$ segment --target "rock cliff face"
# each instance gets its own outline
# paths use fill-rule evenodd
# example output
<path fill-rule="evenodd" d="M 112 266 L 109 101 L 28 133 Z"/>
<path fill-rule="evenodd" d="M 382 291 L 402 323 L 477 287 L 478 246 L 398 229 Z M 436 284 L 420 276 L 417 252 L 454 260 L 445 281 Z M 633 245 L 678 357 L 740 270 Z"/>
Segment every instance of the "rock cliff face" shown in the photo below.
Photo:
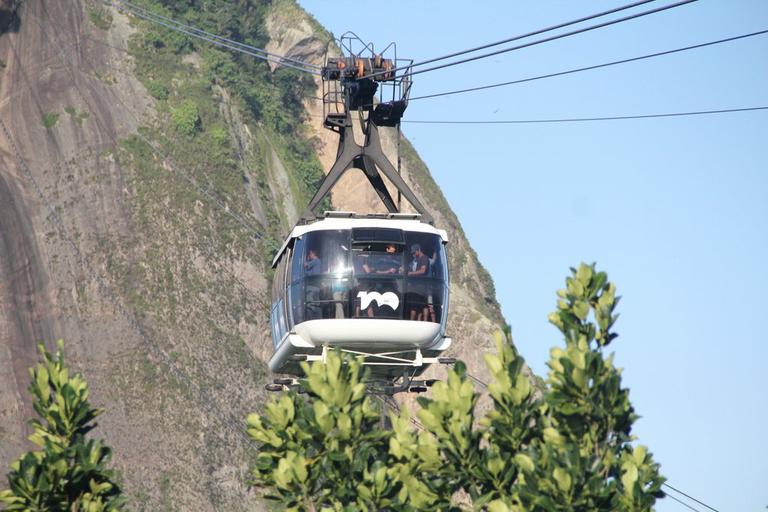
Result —
<path fill-rule="evenodd" d="M 65 339 L 69 361 L 89 380 L 93 402 L 107 409 L 95 434 L 107 439 L 135 510 L 256 510 L 262 507 L 246 486 L 248 462 L 256 448 L 244 434 L 244 415 L 263 406 L 268 375 L 264 365 L 271 352 L 268 323 L 270 271 L 269 260 L 279 239 L 292 227 L 307 198 L 307 168 L 294 155 L 307 147 L 327 170 L 336 151 L 336 135 L 320 128 L 320 106 L 309 98 L 293 108 L 305 111 L 304 121 L 280 127 L 286 96 L 279 69 L 265 69 L 264 88 L 238 82 L 226 54 L 176 40 L 173 47 L 154 27 L 90 0 L 24 0 L 0 40 L 0 463 L 3 468 L 28 447 L 26 419 L 31 416 L 27 369 L 36 359 L 35 342 Z M 467 362 L 472 374 L 485 377 L 482 355 L 491 345 L 492 334 L 503 322 L 490 280 L 464 236 L 460 224 L 410 144 L 402 139 L 403 175 L 451 238 L 452 303 L 449 330 L 455 341 L 453 354 Z M 278 0 L 254 10 L 244 5 L 244 19 L 260 19 L 260 37 L 270 50 L 320 63 L 331 37 L 292 1 Z M 361 211 L 381 207 L 361 177 L 350 173 L 333 194 L 334 207 Z M 387 132 L 384 145 L 393 155 L 398 134 Z M 191 128 L 184 124 L 184 113 L 193 112 Z M 281 112 L 269 113 L 275 97 Z M 13 6 L 6 0 L 0 10 L 8 13 Z"/>

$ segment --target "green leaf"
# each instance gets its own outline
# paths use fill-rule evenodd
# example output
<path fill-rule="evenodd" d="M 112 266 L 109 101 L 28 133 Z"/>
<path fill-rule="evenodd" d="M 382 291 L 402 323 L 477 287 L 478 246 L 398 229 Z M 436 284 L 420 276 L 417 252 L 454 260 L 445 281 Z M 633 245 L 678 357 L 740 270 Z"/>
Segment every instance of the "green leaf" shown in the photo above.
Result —
<path fill-rule="evenodd" d="M 564 494 L 570 491 L 572 480 L 570 474 L 562 468 L 558 467 L 554 469 L 553 476 L 559 488 Z"/>
<path fill-rule="evenodd" d="M 589 304 L 587 302 L 579 300 L 574 303 L 572 307 L 573 313 L 582 321 L 586 320 L 590 310 Z"/>
<path fill-rule="evenodd" d="M 533 461 L 527 454 L 519 453 L 514 456 L 514 460 L 521 469 L 526 472 L 529 473 L 533 472 L 535 468 Z"/>
<path fill-rule="evenodd" d="M 633 453 L 633 459 L 636 465 L 640 466 L 644 464 L 647 453 L 647 446 L 639 445 L 634 448 Z"/>
<path fill-rule="evenodd" d="M 625 494 L 632 496 L 634 492 L 634 485 L 638 478 L 638 474 L 637 467 L 633 464 L 625 464 L 622 469 L 623 469 L 621 479 L 622 485 L 624 489 Z"/>
<path fill-rule="evenodd" d="M 494 500 L 488 504 L 488 512 L 511 512 L 511 510 L 503 501 L 499 500 Z"/>

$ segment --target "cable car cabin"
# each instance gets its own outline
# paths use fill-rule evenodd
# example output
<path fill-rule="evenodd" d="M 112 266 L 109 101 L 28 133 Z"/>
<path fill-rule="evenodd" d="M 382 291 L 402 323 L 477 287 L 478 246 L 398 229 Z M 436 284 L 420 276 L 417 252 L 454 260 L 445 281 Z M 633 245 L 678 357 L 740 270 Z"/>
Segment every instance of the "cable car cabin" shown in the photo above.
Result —
<path fill-rule="evenodd" d="M 324 218 L 313 223 L 295 227 L 273 261 L 274 274 L 271 325 L 275 353 L 269 362 L 270 371 L 297 375 L 302 374 L 298 362 L 323 360 L 327 349 L 336 349 L 363 356 L 365 365 L 370 365 L 373 379 L 389 379 L 420 374 L 429 363 L 438 362 L 436 357 L 450 346 L 451 340 L 445 336 L 449 293 L 446 253 L 447 233 L 418 220 L 418 215 L 391 214 L 386 217 L 358 217 L 342 212 L 327 212 Z"/>

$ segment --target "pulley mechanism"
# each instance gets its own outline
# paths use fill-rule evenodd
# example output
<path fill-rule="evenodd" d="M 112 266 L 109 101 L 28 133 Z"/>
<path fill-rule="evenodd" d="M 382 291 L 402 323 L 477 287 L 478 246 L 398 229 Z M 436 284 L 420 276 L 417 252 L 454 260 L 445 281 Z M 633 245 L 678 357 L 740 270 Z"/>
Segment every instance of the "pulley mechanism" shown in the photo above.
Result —
<path fill-rule="evenodd" d="M 343 56 L 327 58 L 321 72 L 323 88 L 324 126 L 340 134 L 336 161 L 321 183 L 309 204 L 301 220 L 308 222 L 317 218 L 316 210 L 342 175 L 350 168 L 357 168 L 362 170 L 390 213 L 400 213 L 399 205 L 393 199 L 382 177 L 386 177 L 421 216 L 422 221 L 432 224 L 432 217 L 402 178 L 397 170 L 385 155 L 381 146 L 379 127 L 398 127 L 406 108 L 411 85 L 410 70 L 411 61 L 398 59 L 394 42 L 377 54 L 372 44 L 366 44 L 354 33 L 346 33 L 339 41 Z M 356 110 L 365 139 L 362 145 L 355 142 L 353 128 L 353 114 Z"/>

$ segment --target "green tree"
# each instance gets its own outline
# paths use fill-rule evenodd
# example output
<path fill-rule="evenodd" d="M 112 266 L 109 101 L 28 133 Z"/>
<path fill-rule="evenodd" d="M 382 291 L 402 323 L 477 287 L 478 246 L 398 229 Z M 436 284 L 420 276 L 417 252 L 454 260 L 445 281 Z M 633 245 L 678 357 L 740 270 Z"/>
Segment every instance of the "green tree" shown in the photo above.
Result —
<path fill-rule="evenodd" d="M 414 431 L 406 412 L 391 416 L 392 431 L 379 430 L 378 411 L 364 389 L 365 372 L 357 361 L 343 362 L 339 355 L 330 356 L 327 364 L 305 365 L 307 398 L 291 393 L 268 406 L 266 416 L 248 416 L 249 434 L 264 445 L 254 470 L 254 483 L 293 510 L 456 510 L 452 497 L 465 495 L 475 510 L 504 511 L 538 511 L 651 510 L 664 480 L 646 447 L 632 445 L 631 427 L 636 418 L 627 389 L 621 387 L 620 372 L 603 350 L 618 336 L 611 330 L 617 318 L 615 287 L 604 272 L 596 272 L 593 265 L 582 265 L 566 279 L 566 288 L 558 292 L 558 306 L 549 319 L 565 336 L 565 348 L 552 348 L 549 374 L 541 389 L 535 388 L 523 372 L 524 361 L 500 334 L 497 341 L 498 353 L 485 356 L 493 381 L 487 386 L 494 408 L 478 421 L 474 410 L 479 397 L 461 362 L 448 374 L 447 380 L 434 384 L 430 398 L 420 397 L 419 416 L 425 431 Z"/>
<path fill-rule="evenodd" d="M 381 430 L 381 412 L 378 401 L 367 395 L 364 380 L 367 374 L 360 362 L 353 359 L 344 359 L 337 353 L 330 353 L 325 364 L 303 365 L 307 376 L 304 383 L 307 399 L 293 392 L 286 394 L 267 406 L 265 415 L 250 414 L 247 419 L 248 434 L 262 445 L 253 470 L 253 483 L 265 490 L 265 497 L 279 502 L 289 510 L 430 510 L 440 499 L 415 474 L 433 471 L 441 464 L 433 437 L 424 432 L 418 434 L 412 431 L 407 416 L 393 416 L 393 431 Z"/>
<path fill-rule="evenodd" d="M 488 388 L 495 408 L 475 426 L 473 411 L 477 397 L 462 367 L 458 367 L 447 380 L 434 385 L 432 398 L 419 398 L 422 408 L 419 415 L 425 427 L 436 435 L 447 464 L 443 471 L 468 493 L 475 508 L 495 511 L 584 511 L 605 510 L 650 511 L 656 499 L 662 496 L 659 468 L 645 447 L 632 445 L 631 426 L 637 417 L 629 400 L 629 391 L 621 386 L 620 372 L 602 352 L 618 335 L 610 331 L 618 316 L 614 312 L 618 299 L 604 272 L 596 272 L 594 266 L 583 264 L 566 279 L 566 288 L 558 291 L 558 309 L 548 318 L 565 336 L 566 347 L 551 349 L 550 370 L 543 392 L 538 395 L 522 372 L 523 360 L 510 345 L 498 342 L 498 354 L 485 356 L 493 378 Z"/>
<path fill-rule="evenodd" d="M 63 343 L 59 342 L 56 354 L 52 355 L 39 345 L 42 362 L 30 369 L 31 381 L 29 390 L 33 398 L 33 407 L 39 417 L 30 421 L 35 432 L 28 438 L 41 449 L 28 452 L 11 464 L 11 470 L 8 475 L 9 489 L 0 492 L 0 501 L 7 511 L 33 511 L 108 512 L 123 510 L 123 499 L 113 471 L 106 469 L 112 451 L 99 440 L 86 440 L 86 434 L 95 427 L 94 419 L 104 411 L 92 407 L 88 401 L 88 385 L 80 374 L 70 375 L 63 356 Z"/>

